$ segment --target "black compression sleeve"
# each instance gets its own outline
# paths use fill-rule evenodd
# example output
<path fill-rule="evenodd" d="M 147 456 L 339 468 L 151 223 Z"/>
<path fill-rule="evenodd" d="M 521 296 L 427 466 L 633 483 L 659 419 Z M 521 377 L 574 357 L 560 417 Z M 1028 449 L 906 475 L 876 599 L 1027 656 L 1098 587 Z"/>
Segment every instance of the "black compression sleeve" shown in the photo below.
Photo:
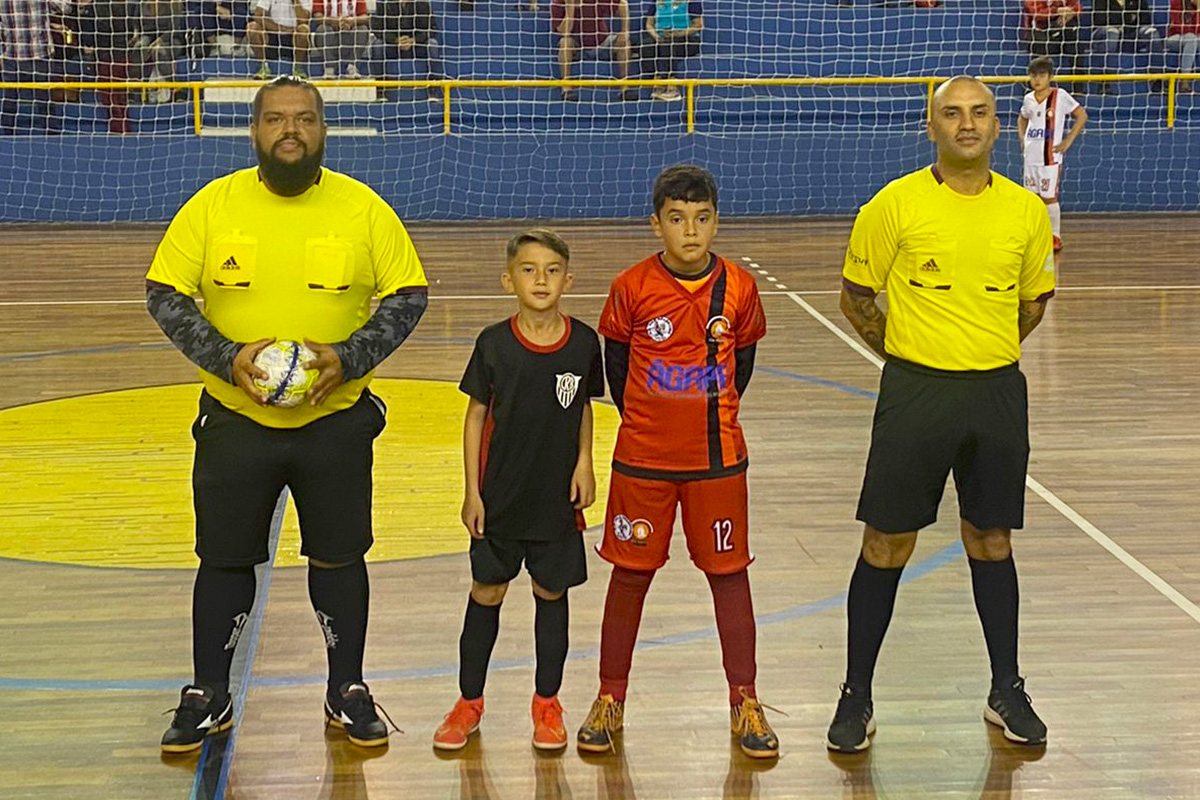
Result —
<path fill-rule="evenodd" d="M 752 344 L 735 352 L 735 384 L 739 397 L 743 397 L 750 382 L 753 373 L 756 351 L 756 344 Z"/>
<path fill-rule="evenodd" d="M 604 358 L 606 375 L 608 380 L 610 394 L 616 407 L 623 415 L 624 403 L 624 391 L 628 374 L 630 345 L 626 342 L 622 342 L 606 337 Z"/>
<path fill-rule="evenodd" d="M 146 303 L 149 312 L 161 329 L 182 353 L 199 367 L 225 381 L 232 383 L 232 367 L 234 358 L 242 346 L 222 335 L 203 315 L 192 298 L 170 286 L 148 282 Z"/>
<path fill-rule="evenodd" d="M 428 296 L 426 287 L 412 287 L 402 289 L 381 299 L 378 307 L 367 322 L 344 341 L 331 345 L 341 361 L 344 378 L 350 380 L 361 378 L 375 368 L 401 345 L 416 326 L 427 306 Z"/>

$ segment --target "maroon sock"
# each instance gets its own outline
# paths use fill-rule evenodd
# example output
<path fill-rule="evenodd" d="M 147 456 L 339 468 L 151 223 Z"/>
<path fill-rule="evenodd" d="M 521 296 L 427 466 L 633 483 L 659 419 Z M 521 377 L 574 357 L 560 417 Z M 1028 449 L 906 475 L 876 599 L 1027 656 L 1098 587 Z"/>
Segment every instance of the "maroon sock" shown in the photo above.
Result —
<path fill-rule="evenodd" d="M 735 705 L 742 703 L 742 693 L 750 697 L 756 697 L 754 684 L 756 676 L 756 629 L 748 572 L 744 570 L 726 575 L 707 575 L 712 594 L 725 671 L 730 689 L 730 704 Z"/>
<path fill-rule="evenodd" d="M 655 573 L 654 571 L 640 571 L 614 566 L 609 583 L 602 625 L 600 657 L 600 695 L 611 695 L 618 701 L 625 701 L 628 678 L 645 598 Z"/>

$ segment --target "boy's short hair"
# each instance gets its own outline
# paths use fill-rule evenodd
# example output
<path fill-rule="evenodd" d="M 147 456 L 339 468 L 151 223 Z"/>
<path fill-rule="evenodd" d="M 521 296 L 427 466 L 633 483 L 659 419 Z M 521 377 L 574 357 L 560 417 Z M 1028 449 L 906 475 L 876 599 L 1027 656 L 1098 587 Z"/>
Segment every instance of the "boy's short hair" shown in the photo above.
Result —
<path fill-rule="evenodd" d="M 538 244 L 551 250 L 563 259 L 564 264 L 569 263 L 570 253 L 569 247 L 565 240 L 554 231 L 547 228 L 532 228 L 516 234 L 509 239 L 506 249 L 506 261 L 510 266 L 516 257 L 520 247 L 526 244 Z"/>
<path fill-rule="evenodd" d="M 1033 75 L 1042 74 L 1053 75 L 1055 66 L 1052 58 L 1048 56 L 1040 56 L 1031 61 L 1028 68 L 1028 74 Z"/>
<path fill-rule="evenodd" d="M 701 167 L 693 165 L 675 165 L 665 169 L 659 174 L 654 183 L 652 197 L 654 212 L 657 215 L 668 200 L 678 200 L 686 202 L 711 202 L 713 209 L 717 208 L 718 195 L 716 181 L 710 172 Z"/>

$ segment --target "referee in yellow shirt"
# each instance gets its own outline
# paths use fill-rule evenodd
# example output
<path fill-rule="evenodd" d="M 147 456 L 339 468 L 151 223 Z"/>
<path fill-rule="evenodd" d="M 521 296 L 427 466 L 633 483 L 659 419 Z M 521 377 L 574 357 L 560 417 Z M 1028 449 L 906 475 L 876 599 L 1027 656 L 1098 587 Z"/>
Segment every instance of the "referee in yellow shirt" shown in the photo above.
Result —
<path fill-rule="evenodd" d="M 374 369 L 410 335 L 427 305 L 426 279 L 413 245 L 395 212 L 365 184 L 322 167 L 326 130 L 320 93 L 303 79 L 282 76 L 261 88 L 254 99 L 252 133 L 259 165 L 216 179 L 197 192 L 177 213 L 159 246 L 147 277 L 147 308 L 168 337 L 199 369 L 204 386 L 192 432 L 196 445 L 193 480 L 198 568 L 192 602 L 194 682 L 182 688 L 180 703 L 160 746 L 176 754 L 199 749 L 205 737 L 233 725 L 229 678 L 233 652 L 251 612 L 256 589 L 254 565 L 268 561 L 269 524 L 281 490 L 289 487 L 298 509 L 311 598 L 327 648 L 329 679 L 324 711 L 330 723 L 345 728 L 351 741 L 362 746 L 386 745 L 388 734 L 362 676 L 369 593 L 364 555 L 371 546 L 372 446 L 385 424 L 385 406 L 367 388 Z M 319 374 L 304 404 L 291 408 L 272 407 L 253 385 L 255 355 L 276 338 L 309 342 Z M 373 295 L 381 299 L 373 315 L 369 307 Z M 193 299 L 204 298 L 203 314 Z"/>
<path fill-rule="evenodd" d="M 1011 552 L 1011 530 L 1023 525 L 1024 483 L 1029 450 L 1026 385 L 1018 366 L 1021 343 L 1039 323 L 1055 287 L 1050 221 L 1038 196 L 988 169 L 999 126 L 993 94 L 978 80 L 960 76 L 941 84 L 934 96 L 927 134 L 937 147 L 937 164 L 892 181 L 862 207 L 853 228 L 843 270 L 842 310 L 864 340 L 885 360 L 873 425 L 871 444 L 857 516 L 865 525 L 862 548 L 848 592 L 848 666 L 840 700 L 826 739 L 829 749 L 852 753 L 867 749 L 875 728 L 870 682 L 892 612 L 902 569 L 912 554 L 919 530 L 935 521 L 948 473 L 953 472 L 959 499 L 961 532 L 971 571 L 975 601 L 991 660 L 992 686 L 983 715 L 1012 741 L 1030 745 L 1044 745 L 1047 729 L 1032 708 L 1017 667 L 1018 585 Z M 875 303 L 878 291 L 888 292 L 887 314 Z"/>

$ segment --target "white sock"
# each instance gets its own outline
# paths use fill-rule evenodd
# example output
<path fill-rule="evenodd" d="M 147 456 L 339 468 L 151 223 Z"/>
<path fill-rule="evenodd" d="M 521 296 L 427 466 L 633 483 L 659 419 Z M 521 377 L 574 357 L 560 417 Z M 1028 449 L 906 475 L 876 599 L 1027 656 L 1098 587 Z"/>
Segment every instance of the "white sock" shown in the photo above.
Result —
<path fill-rule="evenodd" d="M 1053 236 L 1061 238 L 1061 208 L 1058 202 L 1047 204 L 1047 209 L 1051 220 Z"/>

